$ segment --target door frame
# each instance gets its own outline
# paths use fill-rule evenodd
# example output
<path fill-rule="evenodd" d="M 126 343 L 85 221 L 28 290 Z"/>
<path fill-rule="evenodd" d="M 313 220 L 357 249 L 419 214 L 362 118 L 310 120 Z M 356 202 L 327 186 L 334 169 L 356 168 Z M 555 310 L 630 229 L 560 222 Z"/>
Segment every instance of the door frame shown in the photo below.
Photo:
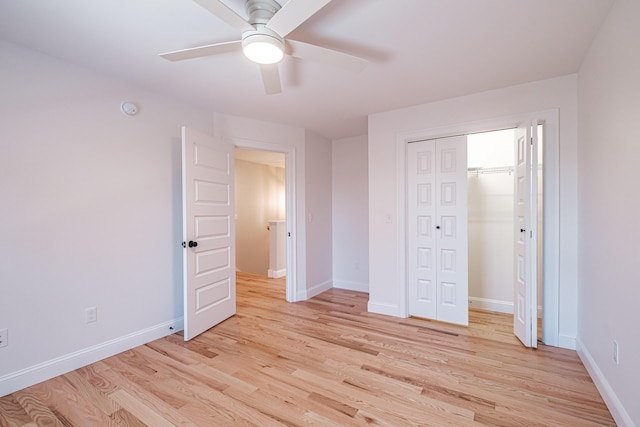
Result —
<path fill-rule="evenodd" d="M 296 264 L 297 245 L 298 235 L 296 232 L 296 188 L 295 184 L 296 180 L 296 164 L 295 147 L 288 145 L 231 137 L 226 137 L 223 139 L 230 142 L 236 147 L 246 149 L 283 153 L 285 157 L 285 219 L 287 236 L 286 243 L 286 302 L 294 302 L 298 301 L 297 295 Z"/>
<path fill-rule="evenodd" d="M 542 341 L 547 345 L 560 346 L 559 322 L 559 258 L 560 238 L 559 221 L 560 217 L 559 200 L 559 109 L 551 109 L 542 111 L 457 124 L 441 127 L 402 132 L 396 135 L 396 158 L 397 230 L 398 241 L 404 243 L 397 245 L 397 281 L 405 286 L 400 286 L 400 304 L 399 311 L 404 317 L 408 317 L 408 302 L 407 259 L 407 174 L 406 170 L 407 146 L 409 142 L 426 139 L 434 139 L 452 136 L 514 128 L 521 124 L 530 123 L 534 120 L 544 121 L 543 173 L 545 178 L 543 184 L 544 216 L 543 243 L 543 297 L 542 301 L 543 313 L 543 330 Z"/>

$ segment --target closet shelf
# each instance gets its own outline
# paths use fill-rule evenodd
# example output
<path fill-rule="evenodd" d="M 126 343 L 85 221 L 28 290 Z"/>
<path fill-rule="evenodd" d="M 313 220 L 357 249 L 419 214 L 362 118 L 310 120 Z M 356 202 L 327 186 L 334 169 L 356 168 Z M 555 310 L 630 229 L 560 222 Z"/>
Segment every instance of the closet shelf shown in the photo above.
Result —
<path fill-rule="evenodd" d="M 510 175 L 514 170 L 514 168 L 510 166 L 506 166 L 502 167 L 476 167 L 468 168 L 468 176 L 477 176 L 483 174 L 509 173 Z"/>

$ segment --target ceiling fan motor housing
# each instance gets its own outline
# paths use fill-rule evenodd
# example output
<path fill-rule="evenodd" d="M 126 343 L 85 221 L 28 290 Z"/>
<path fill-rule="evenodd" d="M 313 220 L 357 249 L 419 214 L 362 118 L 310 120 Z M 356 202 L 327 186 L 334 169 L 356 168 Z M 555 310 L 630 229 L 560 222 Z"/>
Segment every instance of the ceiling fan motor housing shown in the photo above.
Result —
<path fill-rule="evenodd" d="M 274 0 L 247 0 L 245 4 L 245 9 L 248 16 L 248 21 L 251 25 L 262 24 L 262 25 L 266 24 L 281 7 L 279 3 Z"/>

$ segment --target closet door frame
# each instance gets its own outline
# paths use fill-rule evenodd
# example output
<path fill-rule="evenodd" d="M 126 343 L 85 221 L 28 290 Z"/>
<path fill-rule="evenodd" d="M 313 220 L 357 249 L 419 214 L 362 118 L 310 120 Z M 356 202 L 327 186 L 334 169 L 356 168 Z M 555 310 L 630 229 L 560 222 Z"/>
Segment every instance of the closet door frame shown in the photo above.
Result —
<path fill-rule="evenodd" d="M 545 132 L 543 156 L 544 179 L 544 245 L 543 302 L 543 332 L 542 341 L 548 345 L 575 349 L 575 343 L 566 338 L 561 337 L 559 330 L 559 258 L 560 238 L 559 221 L 560 217 L 559 206 L 559 109 L 546 110 L 518 115 L 498 117 L 480 121 L 461 123 L 443 127 L 418 129 L 396 134 L 396 194 L 397 218 L 396 229 L 398 238 L 396 275 L 399 295 L 398 314 L 408 318 L 407 241 L 407 168 L 406 164 L 408 143 L 426 139 L 435 139 L 481 132 L 487 132 L 517 127 L 520 124 L 538 120 L 545 123 Z"/>

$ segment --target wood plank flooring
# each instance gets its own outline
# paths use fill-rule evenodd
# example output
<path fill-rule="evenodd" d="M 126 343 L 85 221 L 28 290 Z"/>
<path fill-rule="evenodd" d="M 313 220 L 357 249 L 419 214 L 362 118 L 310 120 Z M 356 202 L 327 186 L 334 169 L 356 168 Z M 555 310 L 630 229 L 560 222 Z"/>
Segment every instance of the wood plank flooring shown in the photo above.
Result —
<path fill-rule="evenodd" d="M 187 343 L 177 333 L 15 393 L 0 399 L 0 426 L 222 426 L 249 425 L 266 426 L 289 425 L 337 426 L 368 425 L 405 426 L 456 426 L 479 425 L 506 426 L 585 426 L 616 425 L 575 352 L 541 345 L 538 350 L 524 349 L 512 335 L 512 316 L 471 310 L 471 325 L 467 328 L 418 319 L 401 319 L 366 313 L 367 294 L 333 289 L 303 303 L 286 304 L 284 279 L 275 280 L 239 273 L 237 283 L 238 314 Z"/>

